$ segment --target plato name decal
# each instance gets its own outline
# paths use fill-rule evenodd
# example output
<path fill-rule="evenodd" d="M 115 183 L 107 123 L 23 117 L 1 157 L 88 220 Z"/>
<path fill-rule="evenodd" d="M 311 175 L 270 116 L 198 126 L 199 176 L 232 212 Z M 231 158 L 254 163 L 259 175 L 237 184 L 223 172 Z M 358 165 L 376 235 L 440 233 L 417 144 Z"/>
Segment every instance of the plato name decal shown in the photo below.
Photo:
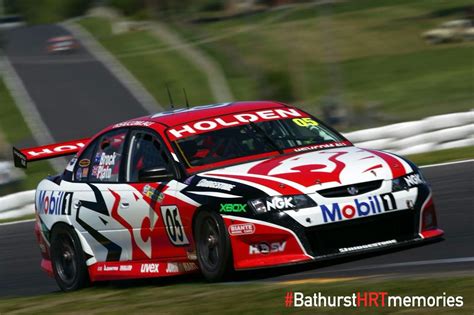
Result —
<path fill-rule="evenodd" d="M 252 122 L 256 122 L 293 117 L 303 117 L 302 113 L 295 109 L 289 108 L 283 109 L 272 109 L 248 112 L 247 113 L 235 114 L 221 116 L 186 124 L 168 130 L 171 140 L 181 139 L 180 138 L 218 129 L 246 124 Z"/>
<path fill-rule="evenodd" d="M 338 203 L 334 203 L 330 206 L 324 204 L 320 206 L 323 216 L 324 223 L 330 222 L 334 222 L 377 214 L 388 211 L 397 210 L 396 202 L 392 193 L 388 193 L 386 194 L 382 194 L 378 196 L 369 196 L 366 201 L 361 201 L 356 198 L 353 202 L 345 203 L 342 205 Z"/>
<path fill-rule="evenodd" d="M 39 191 L 38 196 L 38 212 L 47 215 L 71 215 L 71 209 L 73 192 L 49 191 Z"/>

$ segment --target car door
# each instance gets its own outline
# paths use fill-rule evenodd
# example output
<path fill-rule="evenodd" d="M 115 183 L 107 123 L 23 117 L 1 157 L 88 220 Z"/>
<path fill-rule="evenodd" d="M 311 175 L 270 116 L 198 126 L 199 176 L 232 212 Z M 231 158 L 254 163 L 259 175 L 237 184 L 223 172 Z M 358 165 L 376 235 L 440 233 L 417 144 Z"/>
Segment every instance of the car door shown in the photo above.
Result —
<path fill-rule="evenodd" d="M 75 165 L 71 190 L 74 191 L 73 198 L 73 206 L 76 210 L 75 225 L 89 245 L 97 261 L 109 261 L 128 260 L 132 259 L 132 244 L 129 230 L 119 219 L 119 212 L 131 208 L 137 208 L 138 201 L 123 182 L 123 171 L 126 154 L 125 150 L 129 131 L 126 127 L 110 131 L 100 136 L 84 150 Z"/>
<path fill-rule="evenodd" d="M 131 191 L 140 193 L 139 198 L 146 202 L 137 203 L 138 208 L 131 209 L 127 211 L 120 211 L 123 218 L 129 223 L 133 231 L 131 237 L 136 245 L 133 255 L 134 259 L 141 259 L 146 252 L 146 257 L 154 259 L 173 257 L 185 257 L 190 243 L 190 234 L 189 229 L 193 208 L 182 202 L 177 189 L 180 185 L 176 180 L 177 171 L 174 166 L 170 155 L 160 136 L 152 130 L 136 129 L 131 132 L 127 157 L 127 164 L 125 174 L 125 180 L 129 185 Z"/>

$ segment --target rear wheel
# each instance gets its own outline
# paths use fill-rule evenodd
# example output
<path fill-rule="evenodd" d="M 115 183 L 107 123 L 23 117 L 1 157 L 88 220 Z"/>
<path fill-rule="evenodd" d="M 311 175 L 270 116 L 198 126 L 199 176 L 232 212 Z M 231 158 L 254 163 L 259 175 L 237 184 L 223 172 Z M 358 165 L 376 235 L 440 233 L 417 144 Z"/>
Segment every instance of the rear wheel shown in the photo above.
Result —
<path fill-rule="evenodd" d="M 61 225 L 54 228 L 51 240 L 51 256 L 53 273 L 56 281 L 61 290 L 67 292 L 81 289 L 89 284 L 89 278 L 84 255 L 80 241 L 76 234 L 71 228 L 64 225 Z"/>
<path fill-rule="evenodd" d="M 230 240 L 225 227 L 222 217 L 215 213 L 204 210 L 197 214 L 194 231 L 195 236 L 197 256 L 201 271 L 204 277 L 209 281 L 213 282 L 222 280 L 232 272 L 232 254 Z"/>

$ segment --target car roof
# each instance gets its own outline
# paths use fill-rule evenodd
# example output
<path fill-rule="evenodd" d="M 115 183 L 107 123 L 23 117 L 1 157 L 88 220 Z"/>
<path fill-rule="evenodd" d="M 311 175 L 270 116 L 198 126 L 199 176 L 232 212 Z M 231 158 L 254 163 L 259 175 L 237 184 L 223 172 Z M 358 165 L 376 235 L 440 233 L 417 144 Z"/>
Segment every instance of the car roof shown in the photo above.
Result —
<path fill-rule="evenodd" d="M 192 108 L 181 108 L 162 112 L 151 115 L 130 120 L 130 122 L 139 120 L 140 121 L 148 121 L 162 124 L 168 127 L 180 125 L 190 122 L 218 116 L 249 111 L 262 110 L 273 108 L 284 108 L 289 107 L 282 103 L 271 101 L 244 101 L 240 102 L 224 103 L 190 107 Z"/>

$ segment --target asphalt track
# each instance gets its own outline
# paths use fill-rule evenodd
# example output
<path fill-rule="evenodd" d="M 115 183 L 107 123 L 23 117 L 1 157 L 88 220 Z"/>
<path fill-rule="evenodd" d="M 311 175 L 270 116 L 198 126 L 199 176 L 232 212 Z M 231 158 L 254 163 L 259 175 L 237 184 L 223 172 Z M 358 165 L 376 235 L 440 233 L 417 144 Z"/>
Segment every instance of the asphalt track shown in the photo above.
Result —
<path fill-rule="evenodd" d="M 14 68 L 21 79 L 38 110 L 42 119 L 56 141 L 67 141 L 91 136 L 110 124 L 147 114 L 144 108 L 120 82 L 109 72 L 105 66 L 94 58 L 85 48 L 81 47 L 76 52 L 65 54 L 47 54 L 47 39 L 57 36 L 69 34 L 65 29 L 57 25 L 39 25 L 30 27 L 22 27 L 8 31 L 6 35 L 6 47 L 5 52 Z"/>
<path fill-rule="evenodd" d="M 436 276 L 452 272 L 474 275 L 474 161 L 463 163 L 437 166 L 423 169 L 425 175 L 433 186 L 433 195 L 437 210 L 439 224 L 445 231 L 445 240 L 419 246 L 342 259 L 283 268 L 278 268 L 238 273 L 238 281 L 310 281 L 322 278 L 369 276 L 403 277 L 423 274 L 429 276 Z M 0 247 L 1 251 L 0 270 L 0 296 L 31 295 L 58 291 L 54 281 L 40 270 L 40 254 L 34 238 L 33 229 L 33 221 L 8 225 L 0 225 Z M 132 281 L 112 282 L 106 285 L 119 287 L 146 285 L 171 285 L 176 283 L 203 282 L 200 276 Z"/>

